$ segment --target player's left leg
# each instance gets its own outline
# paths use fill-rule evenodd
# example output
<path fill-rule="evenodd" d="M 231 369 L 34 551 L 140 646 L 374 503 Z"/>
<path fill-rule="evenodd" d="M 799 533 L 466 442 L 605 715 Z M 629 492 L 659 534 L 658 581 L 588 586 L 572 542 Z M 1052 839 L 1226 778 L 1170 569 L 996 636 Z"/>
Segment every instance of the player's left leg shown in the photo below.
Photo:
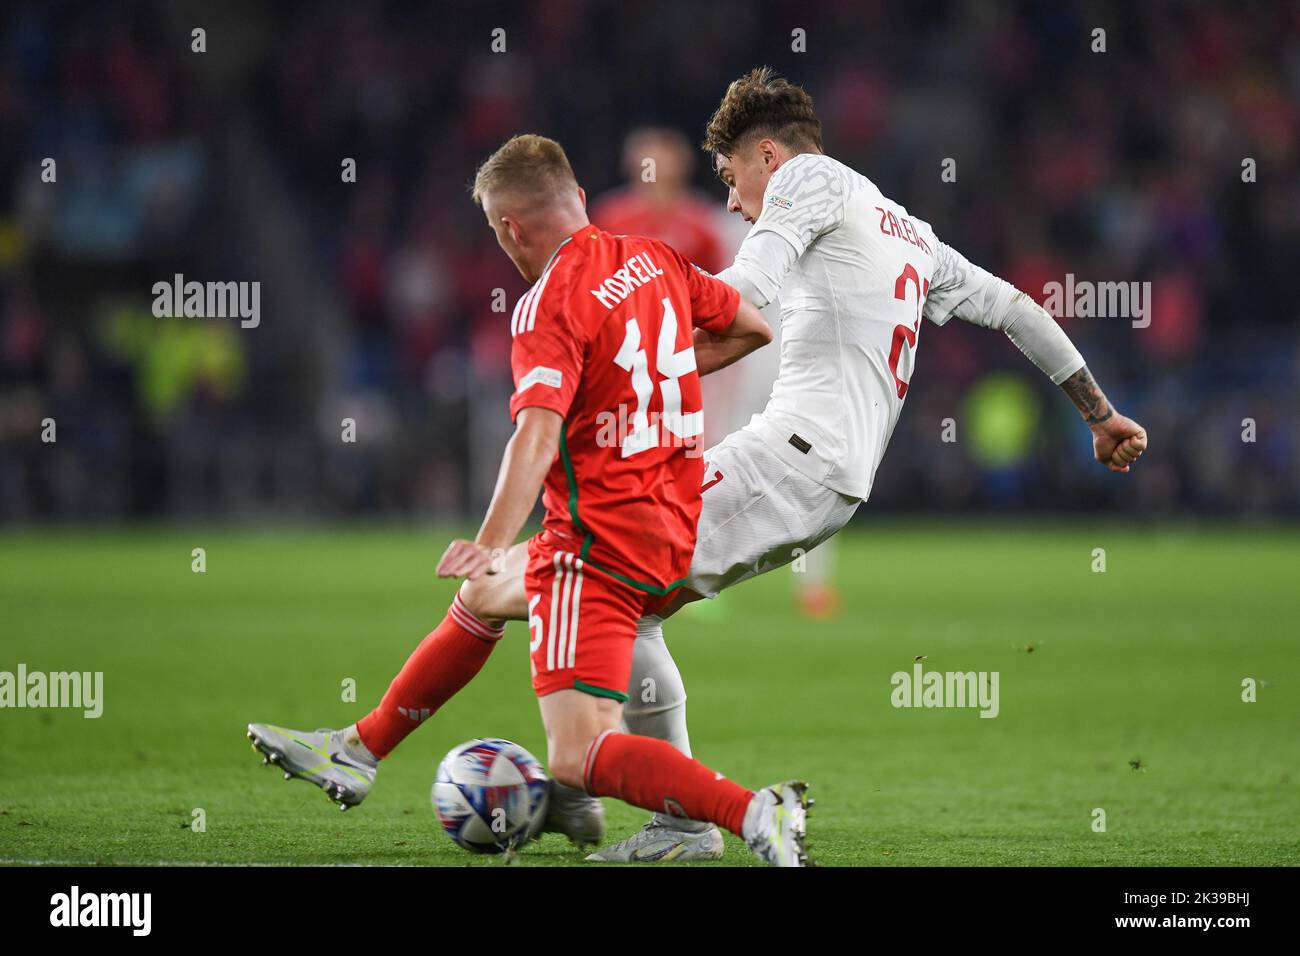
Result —
<path fill-rule="evenodd" d="M 355 725 L 356 736 L 372 748 L 381 760 L 404 738 L 472 680 L 482 668 L 509 620 L 527 620 L 528 608 L 524 580 L 532 541 L 517 543 L 507 551 L 499 571 L 462 584 L 443 624 L 414 652 L 374 711 Z M 544 832 L 560 832 L 579 845 L 598 843 L 604 833 L 603 809 L 598 800 L 552 779 Z"/>
<path fill-rule="evenodd" d="M 527 542 L 521 542 L 507 551 L 500 572 L 462 583 L 443 621 L 416 648 L 392 682 L 379 704 L 367 716 L 342 732 L 376 762 L 383 759 L 477 675 L 504 633 L 505 621 L 526 618 L 526 602 L 523 596 L 523 574 L 527 561 Z"/>
<path fill-rule="evenodd" d="M 380 761 L 476 676 L 504 632 L 504 624 L 493 626 L 471 614 L 458 594 L 444 619 L 414 650 L 392 682 L 377 707 L 355 724 L 339 730 L 324 729 L 312 732 L 258 723 L 249 724 L 247 735 L 266 762 L 282 768 L 286 779 L 304 779 L 319 787 L 344 810 L 363 802 L 375 782 Z"/>
<path fill-rule="evenodd" d="M 318 786 L 343 810 L 360 804 L 371 791 L 380 761 L 477 675 L 503 634 L 506 620 L 525 620 L 528 612 L 523 583 L 530 542 L 521 542 L 508 550 L 499 572 L 462 584 L 443 621 L 416 648 L 392 682 L 378 706 L 358 723 L 336 730 L 301 731 L 268 724 L 250 723 L 247 735 L 266 763 L 281 768 L 287 779 L 304 779 Z M 604 834 L 603 809 L 597 799 L 552 780 L 543 832 L 560 832 L 579 846 L 598 842 Z"/>
<path fill-rule="evenodd" d="M 366 716 L 343 732 L 346 740 L 353 742 L 377 763 L 469 683 L 478 674 L 503 634 L 507 620 L 527 618 L 522 576 L 528 560 L 528 543 L 520 542 L 507 551 L 499 571 L 462 584 L 443 621 L 415 649 L 394 679 L 378 705 Z"/>
<path fill-rule="evenodd" d="M 528 541 L 516 543 L 506 551 L 499 572 L 484 575 L 476 580 L 463 582 L 458 593 L 466 608 L 474 616 L 492 626 L 503 626 L 508 621 L 526 621 L 528 617 L 527 600 L 524 587 L 524 575 L 528 561 Z"/>
<path fill-rule="evenodd" d="M 385 758 L 402 740 L 435 713 L 477 675 L 503 634 L 507 620 L 527 620 L 527 603 L 524 594 L 524 574 L 528 561 L 528 542 L 517 543 L 506 552 L 500 570 L 461 585 L 442 623 L 417 647 L 391 683 L 379 705 L 347 731 L 352 731 L 376 760 Z"/>
<path fill-rule="evenodd" d="M 304 731 L 261 723 L 250 723 L 246 733 L 255 750 L 263 755 L 263 764 L 277 767 L 283 771 L 286 779 L 303 779 L 319 787 L 343 810 L 360 804 L 369 793 L 377 774 L 377 760 L 359 744 L 359 740 L 342 730 L 323 729 L 315 731 Z"/>

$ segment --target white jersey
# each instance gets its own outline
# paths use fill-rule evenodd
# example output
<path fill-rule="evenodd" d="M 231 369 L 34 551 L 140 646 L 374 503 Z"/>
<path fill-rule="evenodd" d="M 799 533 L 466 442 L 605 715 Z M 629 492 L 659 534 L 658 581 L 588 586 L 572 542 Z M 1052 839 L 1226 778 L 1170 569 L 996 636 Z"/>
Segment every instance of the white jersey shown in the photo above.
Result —
<path fill-rule="evenodd" d="M 883 195 L 870 180 L 825 154 L 801 154 L 786 161 L 768 180 L 761 212 L 732 267 L 718 276 L 735 284 L 746 262 L 746 246 L 758 251 L 773 233 L 792 247 L 794 259 L 780 284 L 781 338 L 780 368 L 766 408 L 746 426 L 794 468 L 834 491 L 860 499 L 868 497 L 876 471 L 899 416 L 915 364 L 923 317 L 941 326 L 955 313 L 964 319 L 997 328 L 1013 297 L 1027 298 L 938 241 L 930 225 Z M 1030 354 L 1053 379 L 1078 358 L 1070 373 L 1083 363 L 1054 323 L 1051 355 Z"/>

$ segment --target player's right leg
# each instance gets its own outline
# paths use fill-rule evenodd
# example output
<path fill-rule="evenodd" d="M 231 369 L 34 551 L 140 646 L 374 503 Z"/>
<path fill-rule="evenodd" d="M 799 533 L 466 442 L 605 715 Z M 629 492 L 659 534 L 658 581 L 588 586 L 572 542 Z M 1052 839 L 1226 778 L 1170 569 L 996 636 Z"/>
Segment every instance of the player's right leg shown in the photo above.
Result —
<path fill-rule="evenodd" d="M 762 860 L 778 866 L 804 866 L 807 860 L 805 848 L 806 784 L 790 781 L 755 793 L 733 782 L 661 740 L 617 731 L 627 687 L 630 679 L 636 621 L 647 607 L 644 594 L 595 570 L 587 574 L 584 562 L 572 553 L 551 554 L 552 572 L 545 562 L 530 563 L 527 587 L 535 613 L 531 622 L 533 679 L 548 737 L 548 762 L 553 778 L 594 796 L 613 796 L 639 807 L 710 822 L 738 834 Z"/>
<path fill-rule="evenodd" d="M 742 838 L 760 860 L 779 867 L 803 867 L 809 865 L 806 847 L 807 785 L 799 781 L 786 781 L 756 792 L 747 789 L 659 740 L 617 731 L 619 704 L 576 689 L 558 690 L 542 697 L 540 703 L 548 735 L 549 758 L 553 773 L 569 786 L 582 786 L 588 793 L 614 797 L 644 809 L 671 806 L 684 813 L 725 828 Z"/>
<path fill-rule="evenodd" d="M 789 466 L 755 435 L 743 430 L 730 435 L 707 453 L 704 496 L 688 584 L 652 616 L 639 622 L 633 686 L 624 719 L 629 732 L 669 740 L 690 755 L 685 712 L 686 698 L 679 671 L 662 638 L 662 621 L 693 600 L 715 597 L 723 589 L 796 560 L 835 534 L 851 517 L 860 502 L 826 488 Z M 589 856 L 590 861 L 627 862 L 645 859 L 716 859 L 722 855 L 722 840 L 715 829 L 658 812 L 640 831 Z M 648 680 L 659 698 L 652 707 L 637 706 L 636 695 Z"/>
<path fill-rule="evenodd" d="M 623 723 L 629 733 L 665 740 L 688 758 L 692 755 L 685 719 L 686 692 L 681 675 L 663 638 L 662 617 L 648 614 L 637 622 L 633 656 L 632 677 L 623 711 Z M 625 839 L 604 847 L 586 858 L 592 862 L 680 862 L 721 859 L 724 852 L 723 836 L 715 825 L 656 812 L 645 826 Z"/>

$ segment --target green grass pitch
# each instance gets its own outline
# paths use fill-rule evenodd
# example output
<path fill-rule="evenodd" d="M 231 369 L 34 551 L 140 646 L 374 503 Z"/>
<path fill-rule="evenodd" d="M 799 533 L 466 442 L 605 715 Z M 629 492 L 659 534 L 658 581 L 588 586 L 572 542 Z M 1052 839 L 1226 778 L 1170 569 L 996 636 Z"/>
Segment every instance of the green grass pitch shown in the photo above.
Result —
<path fill-rule="evenodd" d="M 797 775 L 813 783 L 810 851 L 826 865 L 1300 864 L 1300 535 L 1295 532 L 1061 525 L 1016 528 L 866 520 L 840 536 L 835 572 L 846 606 L 833 623 L 808 623 L 792 608 L 789 568 L 745 584 L 706 609 L 687 609 L 666 630 L 691 692 L 689 711 L 697 757 L 751 787 Z M 304 531 L 31 532 L 0 537 L 0 669 L 104 671 L 104 716 L 94 721 L 68 710 L 2 710 L 6 761 L 0 780 L 0 862 L 501 865 L 458 849 L 439 830 L 428 801 L 435 764 L 450 747 L 474 736 L 507 736 L 544 757 L 543 737 L 529 681 L 524 627 L 515 623 L 477 681 L 416 733 L 383 765 L 377 787 L 363 807 L 341 814 L 314 788 L 262 767 L 243 735 L 249 720 L 309 728 L 344 725 L 365 714 L 417 641 L 442 617 L 454 587 L 432 573 L 448 535 L 435 529 L 324 529 Z M 926 670 L 1000 672 L 1000 715 L 982 720 L 974 710 L 898 709 L 891 706 L 891 673 L 910 670 L 919 655 Z M 550 834 L 520 854 L 520 865 L 581 864 L 581 854 Z M 645 814 L 606 800 L 612 834 L 629 832 Z M 751 865 L 743 845 L 729 837 L 726 864 Z M 190 571 L 194 547 L 206 548 L 207 573 Z M 1257 702 L 1242 702 L 1243 678 L 1258 681 Z M 1106 549 L 1106 573 L 1092 572 L 1094 548 Z M 341 700 L 346 678 L 356 680 L 357 702 Z M 206 832 L 190 829 L 194 808 L 205 811 Z M 1093 832 L 1094 808 L 1106 813 L 1106 832 Z"/>

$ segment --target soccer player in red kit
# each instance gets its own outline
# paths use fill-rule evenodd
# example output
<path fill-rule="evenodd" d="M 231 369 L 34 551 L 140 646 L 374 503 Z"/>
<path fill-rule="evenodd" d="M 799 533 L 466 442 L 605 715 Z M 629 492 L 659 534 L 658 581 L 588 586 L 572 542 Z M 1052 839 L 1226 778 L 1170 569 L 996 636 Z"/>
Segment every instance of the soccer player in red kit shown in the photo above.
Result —
<path fill-rule="evenodd" d="M 527 542 L 525 578 L 533 681 L 547 735 L 550 773 L 558 785 L 592 797 L 613 796 L 648 810 L 713 822 L 740 836 L 761 859 L 779 866 L 804 866 L 805 784 L 792 780 L 753 793 L 660 740 L 618 732 L 630 677 L 637 621 L 669 599 L 689 570 L 702 498 L 703 463 L 697 444 L 704 427 L 698 375 L 730 363 L 773 337 L 764 319 L 734 289 L 700 272 L 662 241 L 605 233 L 588 222 L 584 195 L 558 142 L 528 134 L 508 140 L 478 171 L 473 191 L 501 245 L 531 286 L 511 315 L 514 434 L 507 447 L 492 502 L 475 541 L 453 541 L 438 565 L 438 575 L 478 580 L 523 557 L 513 544 L 543 490 L 544 530 Z M 458 595 L 442 625 L 414 652 L 377 709 L 352 728 L 314 735 L 263 725 L 249 726 L 255 745 L 292 774 L 314 780 L 342 805 L 359 803 L 373 781 L 377 761 L 478 672 L 504 628 L 476 618 Z"/>

